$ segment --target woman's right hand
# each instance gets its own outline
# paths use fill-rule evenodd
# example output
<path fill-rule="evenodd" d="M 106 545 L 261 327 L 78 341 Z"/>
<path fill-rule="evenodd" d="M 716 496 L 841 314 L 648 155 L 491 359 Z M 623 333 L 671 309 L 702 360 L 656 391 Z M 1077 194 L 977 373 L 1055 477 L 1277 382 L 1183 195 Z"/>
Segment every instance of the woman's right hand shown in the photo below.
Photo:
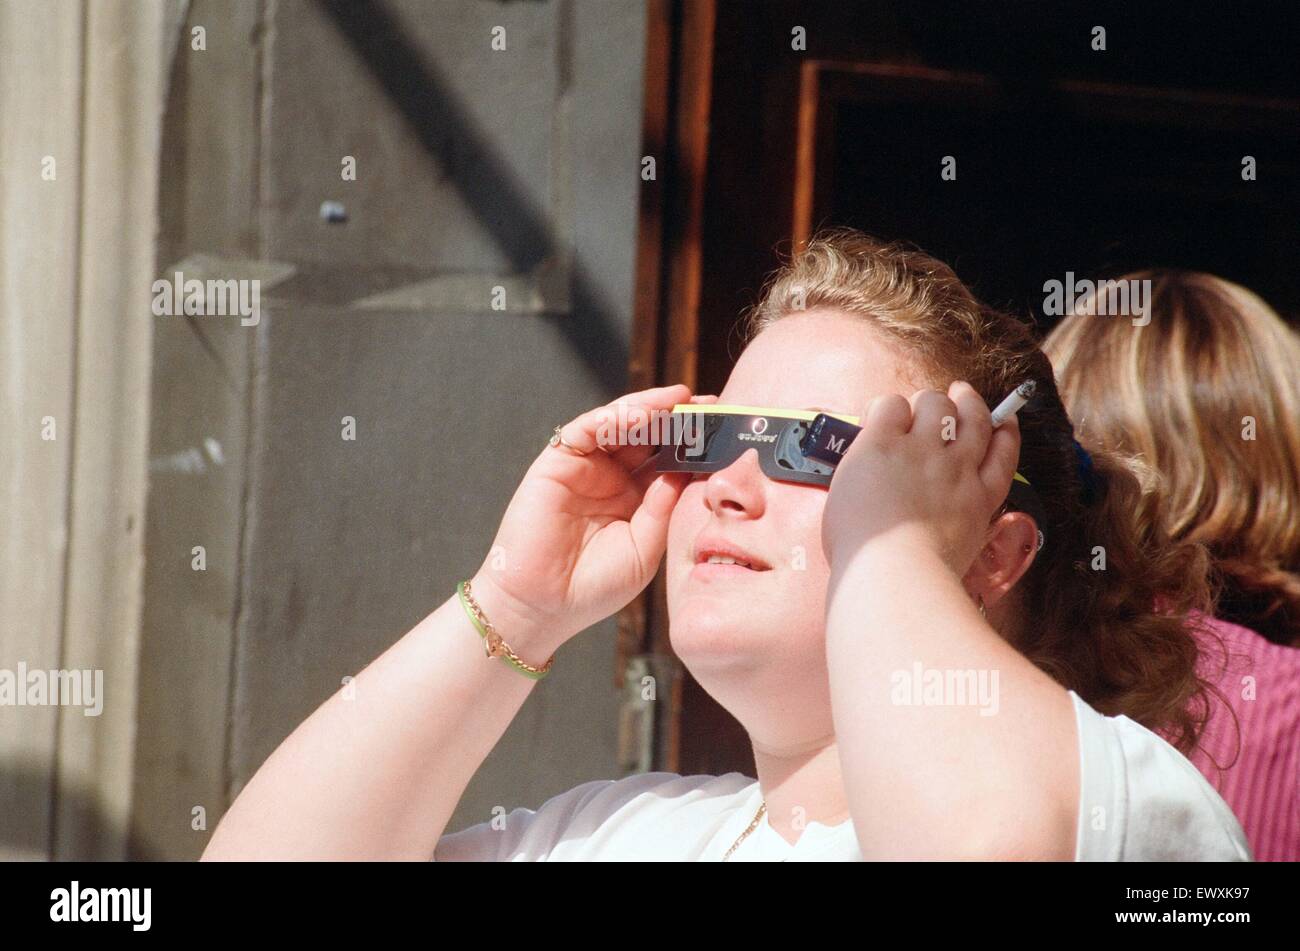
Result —
<path fill-rule="evenodd" d="M 645 432 L 653 412 L 655 421 L 677 403 L 717 401 L 713 396 L 692 397 L 686 384 L 679 384 L 632 393 L 566 423 L 560 430 L 566 444 L 589 452 L 583 456 L 563 446 L 546 446 L 528 469 L 507 509 L 488 555 L 471 584 L 488 618 L 512 647 L 520 631 L 537 664 L 576 633 L 620 610 L 650 583 L 664 555 L 669 519 L 690 474 L 633 472 L 660 448 L 656 445 L 615 444 L 621 411 L 627 432 Z"/>

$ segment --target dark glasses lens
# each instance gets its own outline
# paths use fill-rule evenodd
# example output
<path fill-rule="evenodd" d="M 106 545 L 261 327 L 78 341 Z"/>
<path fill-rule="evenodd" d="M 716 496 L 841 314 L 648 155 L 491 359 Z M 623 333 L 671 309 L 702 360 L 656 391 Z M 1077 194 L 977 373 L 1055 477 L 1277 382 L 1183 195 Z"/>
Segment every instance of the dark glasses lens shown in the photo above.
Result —
<path fill-rule="evenodd" d="M 806 439 L 809 424 L 799 420 L 791 420 L 787 425 L 783 426 L 774 448 L 772 459 L 773 467 L 779 472 L 792 474 L 796 473 L 807 476 L 825 476 L 825 484 L 829 484 L 834 468 L 805 455 L 803 447 Z"/>
<path fill-rule="evenodd" d="M 721 414 L 674 414 L 672 432 L 674 439 L 672 461 L 681 464 L 707 464 L 716 459 L 722 445 L 729 441 L 723 433 L 733 428 L 733 417 Z M 674 471 L 670 469 L 660 469 L 657 471 Z"/>

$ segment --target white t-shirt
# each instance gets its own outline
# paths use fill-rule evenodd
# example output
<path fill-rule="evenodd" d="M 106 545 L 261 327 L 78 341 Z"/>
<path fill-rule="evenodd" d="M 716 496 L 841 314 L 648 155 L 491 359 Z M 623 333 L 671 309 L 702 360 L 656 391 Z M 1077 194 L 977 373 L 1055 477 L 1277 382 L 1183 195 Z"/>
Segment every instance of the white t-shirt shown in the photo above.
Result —
<path fill-rule="evenodd" d="M 752 821 L 763 799 L 758 781 L 736 772 L 718 776 L 653 772 L 585 783 L 547 800 L 537 811 L 517 807 L 494 826 L 488 821 L 442 837 L 436 847 L 434 861 L 719 861 Z M 1125 716 L 1107 717 L 1097 712 L 1071 691 L 1080 741 L 1081 787 L 1075 858 L 1079 861 L 1252 860 L 1241 826 L 1225 802 L 1187 759 L 1160 737 Z M 793 845 L 770 826 L 766 816 L 732 854 L 729 861 L 863 861 L 851 819 L 831 827 L 811 820 Z"/>

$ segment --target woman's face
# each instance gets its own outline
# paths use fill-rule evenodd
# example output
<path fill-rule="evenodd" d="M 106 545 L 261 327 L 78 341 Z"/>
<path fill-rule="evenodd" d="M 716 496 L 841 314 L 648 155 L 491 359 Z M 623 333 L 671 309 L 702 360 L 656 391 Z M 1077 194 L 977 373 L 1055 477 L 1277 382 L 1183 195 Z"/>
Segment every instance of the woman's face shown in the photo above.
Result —
<path fill-rule="evenodd" d="M 788 693 L 791 682 L 825 684 L 824 603 L 829 571 L 821 546 L 821 519 L 828 488 L 769 480 L 762 472 L 755 450 L 748 450 L 724 471 L 697 475 L 684 491 L 671 517 L 667 549 L 667 597 L 672 647 L 705 689 L 747 724 L 744 711 L 735 708 L 746 698 L 729 690 L 731 684 L 766 680 L 792 704 L 816 699 Z M 888 393 L 910 394 L 920 386 L 907 376 L 913 371 L 889 340 L 864 320 L 823 308 L 786 316 L 759 334 L 741 355 L 718 402 L 796 409 L 819 409 L 862 416 L 872 397 Z M 763 570 L 699 563 L 708 547 L 734 548 L 767 568 Z"/>

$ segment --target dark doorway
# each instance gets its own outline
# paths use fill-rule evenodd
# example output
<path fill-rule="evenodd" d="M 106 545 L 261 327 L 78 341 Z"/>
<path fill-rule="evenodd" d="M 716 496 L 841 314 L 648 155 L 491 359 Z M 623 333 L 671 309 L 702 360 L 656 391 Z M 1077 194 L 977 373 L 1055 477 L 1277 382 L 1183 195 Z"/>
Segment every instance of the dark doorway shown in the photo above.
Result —
<path fill-rule="evenodd" d="M 1053 319 L 1042 314 L 1043 283 L 1050 279 L 1113 277 L 1141 267 L 1166 266 L 1211 272 L 1255 289 L 1285 314 L 1300 312 L 1300 273 L 1295 256 L 1296 223 L 1300 218 L 1300 105 L 1153 88 L 1060 82 L 1009 91 L 984 74 L 951 74 L 915 68 L 885 73 L 846 70 L 822 79 L 831 132 L 817 160 L 819 185 L 813 206 L 814 222 L 851 225 L 881 236 L 909 240 L 952 265 L 988 302 L 1035 316 L 1045 332 Z M 940 179 L 945 159 L 952 179 Z"/>

